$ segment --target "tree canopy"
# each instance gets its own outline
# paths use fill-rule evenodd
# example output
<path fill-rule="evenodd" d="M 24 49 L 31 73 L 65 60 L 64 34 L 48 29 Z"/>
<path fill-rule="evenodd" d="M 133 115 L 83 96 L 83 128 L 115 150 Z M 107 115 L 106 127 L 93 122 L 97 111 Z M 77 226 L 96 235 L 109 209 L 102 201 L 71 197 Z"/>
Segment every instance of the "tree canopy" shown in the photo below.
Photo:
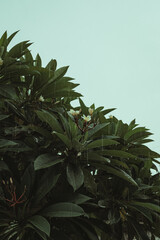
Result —
<path fill-rule="evenodd" d="M 82 99 L 82 95 L 74 89 L 78 86 L 73 78 L 66 76 L 68 66 L 57 68 L 57 62 L 53 58 L 44 68 L 38 53 L 35 60 L 28 47 L 32 44 L 28 41 L 21 42 L 8 50 L 9 44 L 17 32 L 8 37 L 5 31 L 0 40 L 0 166 L 0 239 L 5 240 L 116 240 L 145 240 L 160 238 L 160 178 L 156 164 L 160 155 L 145 145 L 152 140 L 148 137 L 152 135 L 146 127 L 140 127 L 134 120 L 128 124 L 109 114 L 115 109 L 104 109 L 104 107 L 86 106 Z M 76 99 L 80 99 L 78 107 L 73 107 L 71 102 Z M 152 170 L 156 170 L 156 174 L 152 175 Z"/>

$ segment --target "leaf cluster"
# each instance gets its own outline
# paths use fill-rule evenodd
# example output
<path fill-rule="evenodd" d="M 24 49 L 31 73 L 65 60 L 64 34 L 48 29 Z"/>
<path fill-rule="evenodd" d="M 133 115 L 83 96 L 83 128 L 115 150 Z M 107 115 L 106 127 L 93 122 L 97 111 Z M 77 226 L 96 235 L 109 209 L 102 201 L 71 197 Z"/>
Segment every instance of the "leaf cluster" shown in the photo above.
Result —
<path fill-rule="evenodd" d="M 2 240 L 94 240 L 114 240 L 137 239 L 146 240 L 152 238 L 160 237 L 159 226 L 160 222 L 159 191 L 160 178 L 156 164 L 160 155 L 144 145 L 152 140 L 148 138 L 152 134 L 144 127 L 139 127 L 134 120 L 129 124 L 124 123 L 116 118 L 108 115 L 113 109 L 96 108 L 94 104 L 87 107 L 81 98 L 81 94 L 75 91 L 76 85 L 72 78 L 65 76 L 68 67 L 57 68 L 56 60 L 51 60 L 46 67 L 42 67 L 42 61 L 39 55 L 34 59 L 29 49 L 30 43 L 26 41 L 19 43 L 8 51 L 8 45 L 16 33 L 8 37 L 6 31 L 0 39 L 0 163 L 0 236 Z M 79 106 L 72 108 L 71 101 L 79 98 Z M 157 172 L 154 176 L 152 170 Z"/>

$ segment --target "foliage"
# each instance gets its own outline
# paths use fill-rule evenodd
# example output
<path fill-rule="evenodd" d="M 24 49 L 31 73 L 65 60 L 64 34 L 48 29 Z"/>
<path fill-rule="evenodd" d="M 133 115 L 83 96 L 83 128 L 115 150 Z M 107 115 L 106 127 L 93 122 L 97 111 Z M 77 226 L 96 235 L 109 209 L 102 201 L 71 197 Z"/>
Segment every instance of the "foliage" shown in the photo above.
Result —
<path fill-rule="evenodd" d="M 44 68 L 41 59 L 37 54 L 35 61 L 28 48 L 31 44 L 27 41 L 19 43 L 8 51 L 8 45 L 16 33 L 8 37 L 6 31 L 0 39 L 0 119 L 1 123 L 0 138 L 0 234 L 1 240 L 48 240 L 100 240 L 150 239 L 149 234 L 153 239 L 160 236 L 159 226 L 160 222 L 160 210 L 159 203 L 160 189 L 159 185 L 160 181 L 159 173 L 155 164 L 160 155 L 144 145 L 152 140 L 147 138 L 152 134 L 144 127 L 139 127 L 134 120 L 129 124 L 125 123 L 107 114 L 115 109 L 105 109 L 101 107 L 95 108 L 94 104 L 88 108 L 83 102 L 79 93 L 74 90 L 78 84 L 73 83 L 73 79 L 65 76 L 68 67 L 57 68 L 57 61 L 52 59 Z M 70 101 L 79 98 L 79 106 L 73 108 Z M 156 175 L 151 174 L 152 169 L 157 171 Z"/>

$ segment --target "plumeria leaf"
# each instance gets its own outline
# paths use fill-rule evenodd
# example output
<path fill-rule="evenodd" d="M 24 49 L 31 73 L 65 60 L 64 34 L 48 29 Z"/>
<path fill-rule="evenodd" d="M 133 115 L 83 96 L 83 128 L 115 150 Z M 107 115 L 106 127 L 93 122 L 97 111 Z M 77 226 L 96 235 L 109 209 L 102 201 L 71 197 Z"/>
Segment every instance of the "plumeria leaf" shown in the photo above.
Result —
<path fill-rule="evenodd" d="M 37 170 L 38 170 L 50 167 L 59 163 L 63 162 L 63 158 L 62 158 L 59 156 L 55 156 L 48 153 L 40 155 L 35 159 L 34 165 L 34 169 Z"/>
<path fill-rule="evenodd" d="M 104 123 L 96 125 L 93 129 L 92 129 L 85 133 L 88 135 L 88 139 L 92 137 L 101 130 L 106 127 L 109 123 Z"/>
<path fill-rule="evenodd" d="M 75 191 L 80 188 L 84 181 L 84 177 L 83 172 L 80 166 L 75 165 L 71 164 L 68 164 L 66 169 L 67 179 L 70 185 L 73 187 L 74 191 Z"/>
<path fill-rule="evenodd" d="M 29 222 L 38 229 L 43 232 L 48 236 L 50 236 L 50 225 L 48 221 L 42 216 L 38 215 L 36 215 L 32 216 L 29 220 L 28 218 L 28 222 Z"/>
<path fill-rule="evenodd" d="M 97 140 L 96 140 L 86 145 L 84 149 L 88 149 L 97 148 L 98 147 L 104 149 L 102 148 L 108 146 L 112 145 L 116 145 L 119 143 L 117 141 L 106 139 L 99 139 Z"/>
<path fill-rule="evenodd" d="M 70 149 L 72 148 L 72 143 L 68 137 L 68 136 L 60 133 L 54 132 L 52 133 L 54 133 L 61 139 L 66 146 Z"/>
<path fill-rule="evenodd" d="M 53 130 L 60 133 L 63 133 L 63 131 L 58 121 L 55 116 L 47 111 L 44 110 L 42 111 L 37 110 L 36 113 L 39 118 L 42 122 L 46 122 L 52 129 Z"/>
<path fill-rule="evenodd" d="M 85 214 L 82 208 L 75 204 L 66 202 L 62 202 L 60 203 L 54 204 L 43 210 L 45 211 L 42 212 L 42 216 L 43 215 L 47 217 L 65 217 L 63 218 L 68 217 L 66 218 L 71 217 L 76 217 L 81 216 Z"/>

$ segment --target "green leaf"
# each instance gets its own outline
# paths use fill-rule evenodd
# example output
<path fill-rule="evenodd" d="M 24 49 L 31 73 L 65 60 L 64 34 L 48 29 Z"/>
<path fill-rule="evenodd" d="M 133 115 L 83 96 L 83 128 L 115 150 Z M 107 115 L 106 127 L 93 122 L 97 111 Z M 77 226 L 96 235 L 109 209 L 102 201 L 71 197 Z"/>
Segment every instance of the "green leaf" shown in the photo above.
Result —
<path fill-rule="evenodd" d="M 84 150 L 89 149 L 95 148 L 99 147 L 103 149 L 103 147 L 113 145 L 115 145 L 120 144 L 116 141 L 107 139 L 99 139 L 97 140 L 96 140 L 88 144 L 84 147 Z"/>
<path fill-rule="evenodd" d="M 61 89 L 54 91 L 54 89 L 50 88 L 50 86 L 48 86 L 48 87 L 44 92 L 43 90 L 42 95 L 46 98 L 63 98 L 61 97 L 74 98 L 72 97 L 76 98 L 82 96 L 80 93 L 76 92 L 73 91 L 75 90 L 64 88 L 66 89 Z"/>
<path fill-rule="evenodd" d="M 110 124 L 108 123 L 104 123 L 96 125 L 93 129 L 92 129 L 85 133 L 88 135 L 88 139 L 92 137 L 97 133 L 108 125 Z"/>
<path fill-rule="evenodd" d="M 134 220 L 130 218 L 129 217 L 129 221 L 132 225 L 136 232 L 138 236 L 138 239 L 141 240 L 145 240 L 143 239 L 148 240 L 149 240 L 151 239 L 147 236 L 146 231 L 147 230 L 144 230 L 140 224 L 139 224 Z"/>
<path fill-rule="evenodd" d="M 0 57 L 2 58 L 5 48 L 6 47 L 2 46 L 0 48 Z"/>
<path fill-rule="evenodd" d="M 89 116 L 88 107 L 85 106 L 87 105 L 85 105 L 81 98 L 79 98 L 79 101 L 81 109 L 83 114 L 87 116 L 88 114 Z"/>
<path fill-rule="evenodd" d="M 49 169 L 40 180 L 39 182 L 39 186 L 37 190 L 35 195 L 35 199 L 36 203 L 40 201 L 43 197 L 45 197 L 47 193 L 49 193 L 56 184 L 60 175 L 61 174 L 57 174 L 53 169 Z"/>
<path fill-rule="evenodd" d="M 70 134 L 70 128 L 69 124 L 68 119 L 64 117 L 60 112 L 59 114 L 60 118 L 63 125 L 63 127 L 68 137 Z"/>
<path fill-rule="evenodd" d="M 0 40 L 0 46 L 5 46 L 6 41 L 7 37 L 7 31 L 5 31 Z"/>
<path fill-rule="evenodd" d="M 126 181 L 130 182 L 132 185 L 138 186 L 136 182 L 135 182 L 133 178 L 124 171 L 120 169 L 118 170 L 110 167 L 106 167 L 105 169 L 107 172 L 112 174 L 125 180 Z"/>
<path fill-rule="evenodd" d="M 1 113 L 0 117 L 0 121 L 5 119 L 9 117 L 9 115 L 2 115 Z"/>
<path fill-rule="evenodd" d="M 8 52 L 8 56 L 14 58 L 19 58 L 25 54 L 25 50 L 32 44 L 27 42 L 29 41 L 24 41 L 22 42 L 21 42 L 16 45 Z"/>
<path fill-rule="evenodd" d="M 47 240 L 47 237 L 45 233 L 38 229 L 36 229 L 38 228 L 33 225 L 28 223 L 27 225 L 26 223 L 26 228 L 30 228 L 34 230 L 40 237 L 40 239 Z M 16 240 L 17 240 L 17 239 L 16 238 Z"/>
<path fill-rule="evenodd" d="M 7 98 L 15 100 L 17 99 L 17 94 L 16 96 L 15 88 L 13 86 L 9 85 L 3 85 L 5 84 L 1 85 L 0 86 L 0 95 L 6 98 Z"/>
<path fill-rule="evenodd" d="M 95 164 L 93 163 L 95 166 L 105 171 L 110 174 L 112 174 L 128 182 L 137 187 L 138 186 L 137 184 L 131 176 L 124 171 L 120 169 L 116 169 L 109 166 L 105 166 L 104 164 Z"/>
<path fill-rule="evenodd" d="M 117 108 L 110 108 L 112 109 L 107 109 L 102 111 L 103 115 L 105 115 L 112 111 L 113 111 Z"/>
<path fill-rule="evenodd" d="M 87 155 L 87 160 L 91 160 L 90 163 L 93 164 L 91 163 L 95 161 L 100 163 L 101 162 L 106 163 L 110 163 L 111 162 L 110 159 L 104 157 L 98 154 L 94 151 L 92 152 L 88 152 Z"/>
<path fill-rule="evenodd" d="M 160 206 L 152 203 L 143 202 L 131 201 L 130 204 L 136 205 L 144 208 L 147 209 L 158 212 L 159 214 L 160 212 Z"/>
<path fill-rule="evenodd" d="M 13 146 L 18 145 L 18 144 L 10 140 L 2 139 L 0 139 L 0 148 L 12 147 Z"/>
<path fill-rule="evenodd" d="M 75 191 L 80 188 L 84 181 L 84 177 L 83 172 L 80 166 L 71 164 L 68 164 L 66 169 L 67 179 L 70 185 L 73 187 L 74 191 Z"/>
<path fill-rule="evenodd" d="M 125 158 L 129 158 L 134 159 L 137 157 L 127 152 L 120 150 L 103 150 L 102 153 L 102 155 L 105 155 L 114 157 Z"/>
<path fill-rule="evenodd" d="M 66 67 L 59 68 L 59 69 L 55 71 L 54 76 L 51 82 L 56 81 L 57 81 L 64 76 L 67 71 L 69 67 L 70 66 L 64 66 Z"/>
<path fill-rule="evenodd" d="M 11 41 L 14 37 L 19 31 L 19 30 L 10 35 L 7 39 L 7 47 Z"/>
<path fill-rule="evenodd" d="M 40 134 L 45 137 L 45 138 L 49 140 L 52 139 L 52 134 L 46 129 L 45 128 L 34 125 L 29 125 L 25 128 L 30 129 L 34 132 L 34 131 Z"/>
<path fill-rule="evenodd" d="M 127 142 L 136 142 L 141 140 L 142 139 L 146 138 L 151 135 L 153 134 L 146 131 L 140 131 L 136 132 L 136 130 L 137 129 L 133 130 L 134 131 L 135 131 L 134 135 L 133 133 L 128 139 L 127 137 Z"/>
<path fill-rule="evenodd" d="M 66 146 L 70 149 L 72 148 L 72 143 L 68 137 L 69 136 L 63 135 L 65 134 L 58 133 L 54 131 L 53 133 L 54 133 L 63 141 Z"/>
<path fill-rule="evenodd" d="M 57 66 L 57 61 L 55 59 L 51 59 L 51 61 L 47 64 L 46 68 L 48 68 L 50 70 L 55 71 Z"/>
<path fill-rule="evenodd" d="M 127 207 L 137 211 L 139 212 L 152 223 L 153 223 L 152 215 L 151 215 L 150 211 L 149 211 L 142 207 L 134 205 L 135 206 L 131 205 L 133 206 L 129 205 L 127 205 Z"/>
<path fill-rule="evenodd" d="M 91 172 L 85 169 L 83 170 L 84 174 L 84 186 L 89 192 L 95 196 L 97 196 L 97 182 L 96 184 L 94 176 L 91 174 Z"/>
<path fill-rule="evenodd" d="M 55 156 L 48 153 L 40 155 L 35 159 L 34 165 L 34 169 L 37 170 L 38 170 L 50 167 L 59 163 L 63 162 L 64 158 L 63 160 L 60 156 Z"/>
<path fill-rule="evenodd" d="M 111 159 L 111 163 L 112 165 L 124 168 L 128 170 L 129 169 L 128 165 L 124 162 L 120 160 L 115 159 Z"/>
<path fill-rule="evenodd" d="M 84 203 L 92 199 L 92 198 L 89 197 L 85 195 L 79 193 L 76 193 L 72 194 L 72 196 L 67 200 L 70 202 L 72 202 L 79 205 Z"/>
<path fill-rule="evenodd" d="M 24 172 L 22 177 L 21 178 L 21 185 L 23 186 L 27 186 L 27 187 L 26 191 L 25 196 L 28 197 L 32 191 L 32 186 L 33 188 L 35 181 L 34 183 L 35 179 L 35 173 L 32 161 L 27 167 Z"/>
<path fill-rule="evenodd" d="M 85 231 L 85 233 L 87 236 L 89 240 L 98 240 L 99 238 L 97 236 L 95 229 L 91 227 L 92 226 L 85 221 L 84 224 L 82 221 L 80 224 L 80 221 L 78 221 L 75 223 L 79 226 L 77 227 L 80 228 L 84 233 Z"/>
<path fill-rule="evenodd" d="M 129 151 L 130 153 L 135 155 L 138 156 L 142 156 L 150 158 L 150 157 L 153 158 L 159 158 L 160 156 L 159 154 L 155 152 L 150 150 L 147 146 L 142 146 L 144 145 L 137 147 L 129 149 Z"/>
<path fill-rule="evenodd" d="M 33 59 L 32 55 L 28 49 L 27 48 L 25 55 L 25 59 L 28 65 L 33 66 Z M 34 68 L 33 67 L 33 69 L 34 69 Z M 35 69 L 36 71 L 36 68 Z M 32 78 L 32 77 L 31 76 L 31 78 Z"/>
<path fill-rule="evenodd" d="M 48 236 L 50 236 L 50 225 L 48 221 L 43 217 L 39 215 L 35 215 L 29 219 L 28 218 L 28 222 L 29 222 L 38 229 L 43 232 Z"/>
<path fill-rule="evenodd" d="M 53 130 L 60 133 L 63 133 L 63 131 L 58 121 L 54 115 L 44 110 L 40 111 L 41 110 L 37 110 L 36 113 L 40 120 L 43 122 L 47 123 L 52 129 Z"/>
<path fill-rule="evenodd" d="M 42 62 L 41 58 L 39 54 L 37 54 L 35 62 L 35 66 L 40 67 L 42 66 Z"/>
<path fill-rule="evenodd" d="M 136 133 L 142 132 L 141 133 L 143 134 L 145 132 L 146 128 L 144 127 L 139 127 L 133 130 L 132 129 L 125 134 L 124 139 L 127 140 L 133 135 Z"/>
<path fill-rule="evenodd" d="M 76 217 L 80 216 L 85 215 L 85 214 L 82 208 L 75 204 L 66 202 L 62 202 L 60 203 L 59 203 L 52 205 L 45 209 L 44 210 L 42 213 L 44 216 L 49 217 Z"/>

